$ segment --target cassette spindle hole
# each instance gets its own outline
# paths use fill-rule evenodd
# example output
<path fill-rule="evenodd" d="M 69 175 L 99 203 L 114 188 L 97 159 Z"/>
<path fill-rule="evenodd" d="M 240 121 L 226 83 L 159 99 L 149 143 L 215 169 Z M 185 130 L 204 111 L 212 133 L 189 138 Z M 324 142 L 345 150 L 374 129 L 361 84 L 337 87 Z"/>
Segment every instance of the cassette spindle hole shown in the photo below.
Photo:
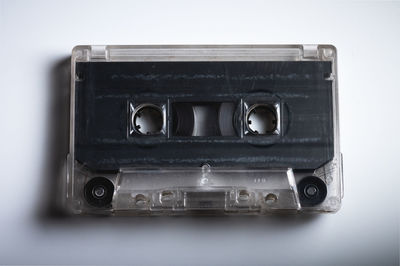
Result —
<path fill-rule="evenodd" d="M 277 128 L 277 116 L 275 108 L 273 106 L 266 104 L 255 104 L 249 108 L 247 113 L 246 120 L 246 124 L 249 132 L 255 135 L 261 135 L 272 134 Z"/>
<path fill-rule="evenodd" d="M 132 117 L 132 126 L 136 132 L 142 135 L 156 135 L 162 133 L 163 126 L 163 113 L 161 108 L 155 105 L 151 104 L 144 104 L 138 107 L 137 107 Z"/>

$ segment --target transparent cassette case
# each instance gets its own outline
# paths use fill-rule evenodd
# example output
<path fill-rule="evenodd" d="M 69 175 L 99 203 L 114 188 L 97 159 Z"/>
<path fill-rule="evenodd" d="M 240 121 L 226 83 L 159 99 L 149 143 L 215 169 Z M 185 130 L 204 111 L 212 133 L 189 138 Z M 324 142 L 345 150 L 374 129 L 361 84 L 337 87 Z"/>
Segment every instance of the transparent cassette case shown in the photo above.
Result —
<path fill-rule="evenodd" d="M 337 66 L 337 52 L 333 45 L 235 45 L 213 46 L 111 46 L 77 46 L 72 50 L 70 125 L 70 145 L 67 159 L 66 196 L 69 209 L 75 214 L 130 215 L 175 215 L 198 214 L 251 214 L 260 215 L 279 212 L 335 212 L 339 210 L 343 195 L 342 164 L 339 141 Z M 250 62 L 280 62 L 283 66 L 299 62 L 329 62 L 331 71 L 321 78 L 323 83 L 328 86 L 329 98 L 330 131 L 324 133 L 333 136 L 329 142 L 329 160 L 315 168 L 301 167 L 305 159 L 295 155 L 289 158 L 293 164 L 271 164 L 268 160 L 253 158 L 258 164 L 246 164 L 245 159 L 235 158 L 236 164 L 213 163 L 205 158 L 199 158 L 196 165 L 183 163 L 183 159 L 170 161 L 166 158 L 137 164 L 125 157 L 119 161 L 128 163 L 116 164 L 117 159 L 110 154 L 119 154 L 115 149 L 124 143 L 113 143 L 94 153 L 88 153 L 88 162 L 79 158 L 79 149 L 85 147 L 78 138 L 77 123 L 87 123 L 90 127 L 88 112 L 102 112 L 100 107 L 83 102 L 78 96 L 78 91 L 87 88 L 81 83 L 90 75 L 107 76 L 102 72 L 95 72 L 94 64 L 106 66 L 114 63 L 114 70 L 119 71 L 121 64 L 144 62 L 155 68 L 151 63 L 174 62 L 229 62 L 233 63 Z M 145 142 L 145 136 L 141 136 L 134 117 L 146 101 L 151 103 L 149 112 L 159 112 L 162 127 L 158 130 L 162 137 L 157 136 L 152 139 L 155 143 L 166 142 L 179 137 L 172 136 L 171 121 L 168 116 L 172 114 L 173 99 L 160 100 L 154 92 L 142 93 L 143 100 L 128 100 L 119 110 L 128 118 L 126 127 L 121 127 L 131 146 L 138 140 Z M 259 103 L 264 96 L 251 98 L 241 95 L 238 101 L 239 122 L 234 125 L 239 129 L 235 141 L 247 141 L 250 145 L 257 146 L 258 137 L 248 136 L 253 131 L 259 133 L 253 128 L 243 124 L 252 111 L 250 105 Z M 281 143 L 290 128 L 290 123 L 284 124 L 285 116 L 296 117 L 286 106 L 278 90 L 277 96 L 265 96 L 266 100 L 274 110 L 277 123 L 269 137 Z M 288 82 L 301 74 L 289 74 L 282 78 L 282 74 L 274 74 L 273 78 L 286 79 L 292 92 L 302 85 Z M 176 143 L 202 141 L 207 142 L 209 138 L 184 137 Z M 114 95 L 88 94 L 84 97 L 118 98 Z M 318 146 L 319 142 L 302 138 L 303 145 Z M 84 75 L 77 69 L 88 62 L 92 64 Z M 306 73 L 297 80 L 312 80 L 312 74 Z M 109 162 L 114 168 L 108 167 L 96 167 L 97 163 Z M 290 156 L 291 142 L 286 140 L 284 148 Z M 114 75 L 110 75 L 110 80 L 121 78 L 121 71 Z M 267 150 L 275 145 L 266 145 L 256 151 Z M 103 112 L 99 119 L 116 113 Z M 227 133 L 227 141 L 234 139 Z M 153 146 L 149 147 L 143 152 L 150 152 Z M 101 140 L 113 142 L 105 137 Z M 80 109 L 79 106 L 86 105 L 85 109 Z M 102 158 L 101 154 L 110 155 Z M 310 114 L 306 119 L 314 117 Z M 267 158 L 275 158 L 273 154 Z M 106 147 L 112 147 L 109 152 Z M 171 151 L 171 157 L 176 156 Z M 149 101 L 149 97 L 156 99 Z M 120 153 L 127 154 L 125 150 Z"/>

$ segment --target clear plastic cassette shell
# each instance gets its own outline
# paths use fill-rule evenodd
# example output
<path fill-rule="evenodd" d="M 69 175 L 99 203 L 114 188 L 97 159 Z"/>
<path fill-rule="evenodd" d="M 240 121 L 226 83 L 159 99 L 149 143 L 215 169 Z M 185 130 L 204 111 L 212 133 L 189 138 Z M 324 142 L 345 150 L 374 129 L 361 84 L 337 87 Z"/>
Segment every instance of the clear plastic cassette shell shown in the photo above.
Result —
<path fill-rule="evenodd" d="M 279 212 L 335 212 L 339 210 L 343 196 L 342 163 L 339 140 L 337 69 L 337 55 L 335 47 L 331 45 L 238 45 L 204 46 L 78 46 L 73 49 L 71 69 L 70 146 L 67 158 L 66 189 L 67 208 L 75 214 L 138 215 L 228 214 L 265 214 Z M 76 105 L 76 84 L 81 78 L 76 71 L 76 64 L 81 62 L 224 62 L 259 61 L 268 62 L 327 61 L 332 63 L 332 72 L 325 78 L 332 83 L 332 112 L 333 156 L 331 160 L 318 168 L 298 171 L 293 167 L 279 168 L 236 166 L 224 167 L 209 165 L 206 160 L 202 165 L 196 166 L 167 165 L 161 166 L 142 166 L 130 165 L 119 168 L 118 171 L 106 171 L 91 169 L 76 160 L 75 147 Z M 146 101 L 127 102 L 127 112 L 129 116 L 127 136 L 154 135 L 149 138 L 158 138 L 169 134 L 166 118 L 168 115 L 166 103 L 156 102 L 151 106 L 146 106 Z M 161 126 L 143 133 L 134 120 L 134 114 L 147 107 L 153 108 L 150 112 L 160 111 Z M 269 134 L 275 138 L 283 134 L 280 122 L 281 108 L 279 101 L 267 101 L 266 108 L 274 107 L 277 124 Z M 253 107 L 251 100 L 242 104 L 243 122 L 248 118 Z M 243 126 L 242 137 L 254 131 L 250 126 Z M 315 204 L 308 200 L 317 194 L 323 198 Z"/>

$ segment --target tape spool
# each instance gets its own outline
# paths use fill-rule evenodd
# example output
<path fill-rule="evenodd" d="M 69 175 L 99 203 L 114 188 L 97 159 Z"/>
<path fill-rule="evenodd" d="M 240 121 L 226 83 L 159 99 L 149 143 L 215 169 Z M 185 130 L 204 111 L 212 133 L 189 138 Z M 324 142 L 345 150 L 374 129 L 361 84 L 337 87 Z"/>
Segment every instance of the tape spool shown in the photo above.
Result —
<path fill-rule="evenodd" d="M 173 115 L 173 135 L 178 136 L 192 136 L 193 132 L 194 124 L 194 114 L 193 109 L 191 104 L 187 103 L 180 103 L 178 104 L 174 104 L 172 109 Z"/>
<path fill-rule="evenodd" d="M 221 103 L 219 110 L 218 117 L 219 128 L 221 136 L 232 136 L 236 135 L 236 133 L 234 127 L 234 118 L 235 108 L 236 108 L 234 103 Z"/>

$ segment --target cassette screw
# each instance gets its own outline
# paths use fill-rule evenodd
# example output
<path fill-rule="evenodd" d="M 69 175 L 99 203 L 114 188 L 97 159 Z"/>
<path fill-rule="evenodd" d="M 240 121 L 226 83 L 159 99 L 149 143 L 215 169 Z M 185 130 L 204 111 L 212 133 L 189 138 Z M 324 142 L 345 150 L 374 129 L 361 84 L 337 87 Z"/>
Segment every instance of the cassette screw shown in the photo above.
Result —
<path fill-rule="evenodd" d="M 108 178 L 102 177 L 94 177 L 85 184 L 84 189 L 84 196 L 87 203 L 95 207 L 104 208 L 109 207 L 111 203 L 113 198 L 114 186 L 112 182 Z"/>
<path fill-rule="evenodd" d="M 323 180 L 318 177 L 314 176 L 307 176 L 300 180 L 300 181 L 297 185 L 300 199 L 301 207 L 310 207 L 315 206 L 322 203 L 325 199 L 327 195 L 327 185 Z"/>
<path fill-rule="evenodd" d="M 102 198 L 105 194 L 105 190 L 104 187 L 100 186 L 97 186 L 99 187 L 95 187 L 93 190 L 93 193 L 94 197 L 98 198 Z"/>
<path fill-rule="evenodd" d="M 315 197 L 318 193 L 318 188 L 313 184 L 309 184 L 309 185 L 305 187 L 304 192 L 305 196 L 309 198 L 311 198 Z"/>

